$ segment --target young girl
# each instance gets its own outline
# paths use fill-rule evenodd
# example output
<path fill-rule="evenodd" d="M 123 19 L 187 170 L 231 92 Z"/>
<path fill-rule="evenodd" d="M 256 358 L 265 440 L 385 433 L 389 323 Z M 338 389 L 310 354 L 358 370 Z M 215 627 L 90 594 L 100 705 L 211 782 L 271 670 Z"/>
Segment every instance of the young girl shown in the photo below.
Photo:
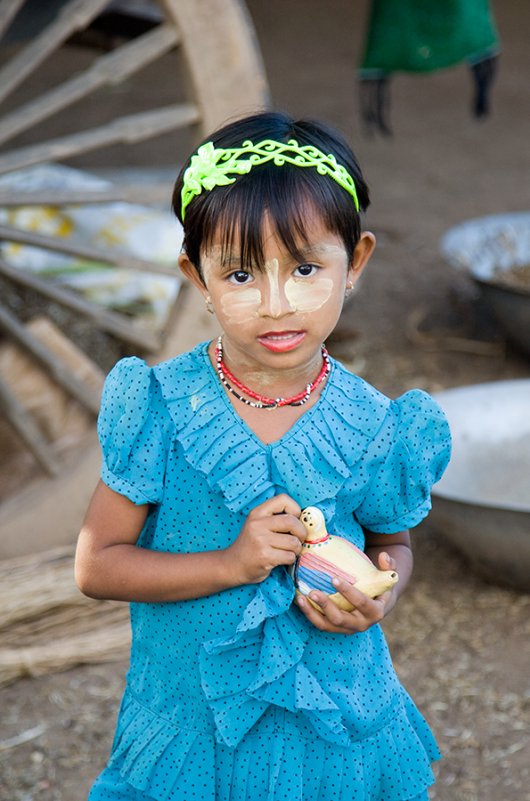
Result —
<path fill-rule="evenodd" d="M 439 479 L 449 458 L 449 433 L 441 411 L 429 396 L 415 389 L 393 402 L 329 357 L 323 344 L 338 321 L 345 295 L 355 286 L 374 249 L 374 236 L 360 229 L 360 213 L 368 207 L 368 190 L 353 153 L 338 135 L 321 125 L 266 112 L 225 126 L 199 148 L 180 173 L 174 192 L 174 209 L 185 229 L 180 265 L 220 321 L 221 338 L 152 368 L 137 358 L 120 360 L 107 379 L 98 427 L 104 455 L 102 474 L 80 535 L 76 565 L 78 585 L 88 596 L 131 601 L 133 636 L 131 663 L 110 761 L 91 791 L 90 801 L 407 801 L 424 801 L 433 778 L 430 764 L 439 754 L 431 733 L 394 673 L 380 625 L 408 583 L 412 565 L 408 529 L 421 521 L 430 509 L 430 486 Z M 340 610 L 322 591 L 311 592 L 323 611 L 296 597 L 289 572 L 306 534 L 299 514 L 307 504 L 321 508 L 329 528 L 363 548 L 379 568 L 398 570 L 399 584 L 378 598 L 371 600 L 342 579 L 334 585 L 354 605 L 351 613 Z"/>

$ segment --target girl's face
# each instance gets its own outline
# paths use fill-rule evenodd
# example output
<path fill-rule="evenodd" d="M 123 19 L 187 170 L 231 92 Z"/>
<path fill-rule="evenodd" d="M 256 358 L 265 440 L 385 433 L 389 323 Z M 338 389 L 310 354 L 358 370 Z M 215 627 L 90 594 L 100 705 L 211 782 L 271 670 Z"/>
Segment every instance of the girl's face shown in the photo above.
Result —
<path fill-rule="evenodd" d="M 327 229 L 315 213 L 309 215 L 308 228 L 308 242 L 298 242 L 304 257 L 302 261 L 295 260 L 278 238 L 268 219 L 264 220 L 264 264 L 252 269 L 243 269 L 236 244 L 231 252 L 222 254 L 221 236 L 202 253 L 203 285 L 186 256 L 181 256 L 180 267 L 206 297 L 210 298 L 224 333 L 224 348 L 231 361 L 250 369 L 266 370 L 302 367 L 320 359 L 321 345 L 336 325 L 343 305 L 346 288 L 355 284 L 370 256 L 375 243 L 373 234 L 364 233 L 356 249 L 353 261 L 349 263 L 344 245 L 340 237 Z"/>

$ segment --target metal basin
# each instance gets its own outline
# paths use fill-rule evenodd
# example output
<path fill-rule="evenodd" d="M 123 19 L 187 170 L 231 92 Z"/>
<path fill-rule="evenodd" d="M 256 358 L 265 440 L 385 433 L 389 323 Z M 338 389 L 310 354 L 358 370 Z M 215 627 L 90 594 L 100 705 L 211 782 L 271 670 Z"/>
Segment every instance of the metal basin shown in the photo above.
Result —
<path fill-rule="evenodd" d="M 492 581 L 530 592 L 530 378 L 468 386 L 445 391 L 434 395 L 448 417 L 453 437 L 453 456 L 445 474 L 433 489 L 432 521 L 444 536 L 461 551 L 481 574 Z"/>
<path fill-rule="evenodd" d="M 518 279 L 512 269 L 528 266 L 530 272 L 530 212 L 508 214 L 494 215 L 467 221 L 450 229 L 443 237 L 440 245 L 442 253 L 451 265 L 467 272 L 477 285 L 484 301 L 489 306 L 506 336 L 517 348 L 530 355 L 530 284 L 527 271 Z M 510 286 L 505 282 L 510 273 Z"/>

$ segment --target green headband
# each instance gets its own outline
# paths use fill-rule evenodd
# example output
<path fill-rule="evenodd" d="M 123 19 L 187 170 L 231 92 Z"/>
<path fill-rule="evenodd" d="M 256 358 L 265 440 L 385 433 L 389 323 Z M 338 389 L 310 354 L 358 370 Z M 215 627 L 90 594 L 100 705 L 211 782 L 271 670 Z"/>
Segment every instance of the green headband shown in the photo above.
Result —
<path fill-rule="evenodd" d="M 287 163 L 300 167 L 313 167 L 322 175 L 328 175 L 352 196 L 357 212 L 360 208 L 353 179 L 344 166 L 340 165 L 333 154 L 327 155 L 312 145 L 301 146 L 292 138 L 287 144 L 271 140 L 264 140 L 256 144 L 246 139 L 240 148 L 215 148 L 213 142 L 208 142 L 198 148 L 183 176 L 181 216 L 183 220 L 188 205 L 194 197 L 201 194 L 203 190 L 211 190 L 215 187 L 234 183 L 237 179 L 228 175 L 240 175 L 248 173 L 255 166 L 271 161 L 278 167 Z"/>

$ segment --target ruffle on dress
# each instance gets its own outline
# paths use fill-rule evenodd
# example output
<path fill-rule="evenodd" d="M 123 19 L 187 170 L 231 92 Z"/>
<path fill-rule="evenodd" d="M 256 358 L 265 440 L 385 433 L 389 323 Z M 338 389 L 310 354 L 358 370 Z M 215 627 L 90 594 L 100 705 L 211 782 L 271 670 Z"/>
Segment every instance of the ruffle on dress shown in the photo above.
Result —
<path fill-rule="evenodd" d="M 217 379 L 204 346 L 199 347 L 179 358 L 155 367 L 154 372 L 177 431 L 177 437 L 187 461 L 202 474 L 213 492 L 221 492 L 230 511 L 247 514 L 257 505 L 283 491 L 289 492 L 302 506 L 313 505 L 326 506 L 331 518 L 335 496 L 356 470 L 359 475 L 359 482 L 364 482 L 364 468 L 361 461 L 383 421 L 390 401 L 360 379 L 349 373 L 333 361 L 332 375 L 316 406 L 309 409 L 281 439 L 269 445 L 262 443 L 238 416 Z"/>
<path fill-rule="evenodd" d="M 175 801 L 186 798 L 188 794 L 180 794 L 181 790 L 196 786 L 196 775 L 200 770 L 206 791 L 202 798 L 215 798 L 213 737 L 207 734 L 179 728 L 173 723 L 142 705 L 130 692 L 126 690 L 120 710 L 120 727 L 113 744 L 109 767 L 116 767 L 124 779 L 136 789 L 159 801 Z"/>
<path fill-rule="evenodd" d="M 289 798 L 311 801 L 409 801 L 414 798 L 427 800 L 425 790 L 434 780 L 430 765 L 440 754 L 423 718 L 405 695 L 398 713 L 389 724 L 371 736 L 342 747 L 318 738 L 303 737 L 291 723 L 273 717 L 234 748 L 219 743 L 210 734 L 178 728 L 173 722 L 155 714 L 126 691 L 120 714 L 120 732 L 114 743 L 109 768 L 118 771 L 122 779 L 137 790 L 158 801 L 178 801 L 193 797 L 223 801 L 284 801 Z"/>
<path fill-rule="evenodd" d="M 263 444 L 237 415 L 218 382 L 204 344 L 186 354 L 152 368 L 136 357 L 121 360 L 110 373 L 105 384 L 98 429 L 104 457 L 103 480 L 138 503 L 159 503 L 163 494 L 164 465 L 167 454 L 167 417 L 172 417 L 172 438 L 178 439 L 187 462 L 204 476 L 212 491 L 221 493 L 229 510 L 247 514 L 257 505 L 284 490 L 302 505 L 319 505 L 330 523 L 337 493 L 344 488 L 352 495 L 352 508 L 363 527 L 390 533 L 416 524 L 428 513 L 430 487 L 441 475 L 449 459 L 450 437 L 443 413 L 429 395 L 414 389 L 393 402 L 332 360 L 332 373 L 317 404 L 306 412 L 285 436 L 270 445 Z"/>
<path fill-rule="evenodd" d="M 202 687 L 214 715 L 217 740 L 231 746 L 237 746 L 271 704 L 294 713 L 302 712 L 314 728 L 314 734 L 339 745 L 347 745 L 350 739 L 339 708 L 324 690 L 315 676 L 304 664 L 303 655 L 309 636 L 309 629 L 301 617 L 296 618 L 291 609 L 294 593 L 293 583 L 284 569 L 278 568 L 259 586 L 255 596 L 245 610 L 243 618 L 232 637 L 209 640 L 204 643 L 199 658 Z"/>
<path fill-rule="evenodd" d="M 265 446 L 238 416 L 218 382 L 204 343 L 185 355 L 151 368 L 136 357 L 121 360 L 109 374 L 104 389 L 98 429 L 104 457 L 104 477 L 126 485 L 127 493 L 139 496 L 138 502 L 159 503 L 163 494 L 164 468 L 168 445 L 168 421 L 172 419 L 170 439 L 177 438 L 188 463 L 204 476 L 211 490 L 222 494 L 229 511 L 248 513 L 258 504 L 285 490 L 302 505 L 321 505 L 329 523 L 332 517 L 335 497 L 343 488 L 351 495 L 352 507 L 359 522 L 371 530 L 391 533 L 416 524 L 428 513 L 430 488 L 442 475 L 450 455 L 450 433 L 443 413 L 431 397 L 419 390 L 411 390 L 393 402 L 332 359 L 332 373 L 317 404 L 308 410 L 279 441 Z"/>

